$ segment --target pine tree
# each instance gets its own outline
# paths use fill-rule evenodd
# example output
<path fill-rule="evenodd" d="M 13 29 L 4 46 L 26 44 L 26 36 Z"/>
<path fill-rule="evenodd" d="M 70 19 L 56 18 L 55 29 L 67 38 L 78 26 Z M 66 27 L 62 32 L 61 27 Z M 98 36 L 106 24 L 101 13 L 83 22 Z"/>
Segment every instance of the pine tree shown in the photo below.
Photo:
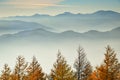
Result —
<path fill-rule="evenodd" d="M 13 74 L 10 76 L 12 76 L 12 80 L 24 80 L 25 72 L 26 66 L 27 68 L 27 63 L 25 62 L 25 58 L 21 56 L 19 56 L 18 55 L 17 60 Z"/>
<path fill-rule="evenodd" d="M 52 80 L 75 80 L 74 74 L 72 70 L 71 69 L 71 68 L 67 63 L 65 59 L 61 54 L 62 53 L 58 52 L 57 59 L 57 60 L 53 66 L 54 67 L 51 71 L 51 76 Z"/>
<path fill-rule="evenodd" d="M 28 76 L 28 80 L 45 80 L 45 75 L 42 71 L 42 67 L 41 69 L 40 65 L 36 59 L 36 57 L 33 57 L 32 61 L 28 68 L 27 69 Z"/>
<path fill-rule="evenodd" d="M 119 64 L 117 57 L 116 59 L 116 54 L 114 50 L 109 46 L 108 45 L 106 49 L 105 58 L 103 64 L 99 67 L 97 67 L 95 72 L 97 73 L 93 75 L 96 76 L 97 79 L 100 80 L 120 80 L 119 73 L 120 75 L 120 62 Z"/>
<path fill-rule="evenodd" d="M 2 69 L 1 79 L 0 80 L 10 80 L 10 75 L 11 71 L 9 66 L 8 68 L 8 64 L 5 64 L 3 70 Z"/>
<path fill-rule="evenodd" d="M 79 47 L 77 51 L 78 53 L 78 57 L 75 62 L 74 65 L 74 66 L 76 70 L 76 76 L 77 80 L 87 80 L 90 75 L 92 72 L 92 66 L 91 66 L 89 61 L 86 59 L 86 55 L 83 48 Z"/>

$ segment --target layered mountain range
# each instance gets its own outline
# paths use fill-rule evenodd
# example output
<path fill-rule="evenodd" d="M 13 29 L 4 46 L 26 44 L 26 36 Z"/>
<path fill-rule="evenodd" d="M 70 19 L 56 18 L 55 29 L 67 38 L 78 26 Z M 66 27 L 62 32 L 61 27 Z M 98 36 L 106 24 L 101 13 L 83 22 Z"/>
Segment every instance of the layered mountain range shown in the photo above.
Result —
<path fill-rule="evenodd" d="M 111 40 L 109 39 L 114 40 L 120 40 L 120 27 L 113 29 L 109 31 L 103 32 L 97 31 L 95 30 L 91 30 L 83 33 L 76 32 L 71 30 L 58 33 L 57 32 L 53 32 L 40 28 L 32 30 L 27 30 L 12 34 L 5 34 L 1 36 L 0 37 L 0 42 L 6 42 L 13 41 L 11 42 L 17 41 L 21 42 L 21 41 L 25 42 L 24 41 L 41 42 L 51 42 L 64 41 L 62 42 L 69 41 L 73 41 L 88 40 Z"/>
<path fill-rule="evenodd" d="M 14 25 L 12 26 L 19 28 L 16 26 L 25 26 L 27 23 L 27 26 L 30 26 L 31 29 L 31 26 L 34 27 L 32 26 L 36 27 L 37 25 L 37 28 L 42 25 L 46 26 L 50 28 L 54 29 L 54 31 L 58 31 L 61 32 L 69 30 L 73 30 L 79 32 L 85 32 L 89 30 L 90 30 L 107 31 L 120 26 L 120 13 L 112 11 L 107 11 L 101 10 L 93 13 L 83 14 L 80 13 L 76 14 L 74 14 L 69 12 L 65 12 L 61 14 L 55 15 L 57 16 L 53 16 L 42 14 L 36 14 L 29 16 L 14 16 L 3 18 L 1 19 L 4 20 L 8 20 L 11 22 L 3 23 L 3 21 L 0 21 L 0 29 L 1 31 L 1 26 L 3 25 L 7 26 L 8 25 L 9 27 L 9 24 L 14 23 L 16 23 L 16 19 L 18 24 L 19 23 L 20 23 L 22 24 Z M 23 23 L 19 22 L 18 21 L 24 21 Z M 29 27 L 26 28 L 30 29 L 29 28 Z M 4 24 L 8 24 L 6 25 Z M 12 22 L 11 21 L 12 19 Z M 29 22 L 31 23 L 28 23 Z M 1 24 L 2 22 L 2 25 Z"/>

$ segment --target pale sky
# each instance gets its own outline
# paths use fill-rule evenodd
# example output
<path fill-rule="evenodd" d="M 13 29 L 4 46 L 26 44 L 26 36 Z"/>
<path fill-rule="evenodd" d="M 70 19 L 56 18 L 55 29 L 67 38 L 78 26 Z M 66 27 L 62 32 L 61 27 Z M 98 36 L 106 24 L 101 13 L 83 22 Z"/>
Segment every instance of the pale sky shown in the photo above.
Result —
<path fill-rule="evenodd" d="M 90 13 L 100 10 L 111 10 L 115 11 L 120 12 L 120 0 L 0 0 L 0 17 L 10 16 L 23 15 L 32 15 L 38 13 L 43 14 L 47 14 L 54 15 L 65 12 L 80 13 Z"/>

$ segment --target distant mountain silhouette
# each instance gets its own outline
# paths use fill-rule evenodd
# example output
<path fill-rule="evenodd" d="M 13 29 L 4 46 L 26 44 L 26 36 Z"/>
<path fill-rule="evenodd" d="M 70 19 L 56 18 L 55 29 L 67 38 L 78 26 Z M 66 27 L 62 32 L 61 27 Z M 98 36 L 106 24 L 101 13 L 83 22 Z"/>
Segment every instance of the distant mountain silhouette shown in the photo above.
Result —
<path fill-rule="evenodd" d="M 0 32 L 6 32 L 7 33 L 8 32 L 9 34 L 9 31 L 13 31 L 14 32 L 15 31 L 16 32 L 20 31 L 29 30 L 40 28 L 42 28 L 48 30 L 53 29 L 49 27 L 47 27 L 38 23 L 32 22 L 28 22 L 16 20 L 0 20 Z"/>
<path fill-rule="evenodd" d="M 97 15 L 106 16 L 120 16 L 120 13 L 113 11 L 107 11 L 101 10 L 99 11 L 98 11 L 94 13 L 93 14 L 93 15 Z"/>
<path fill-rule="evenodd" d="M 39 14 L 35 14 L 30 17 L 49 17 L 51 15 Z"/>
<path fill-rule="evenodd" d="M 56 15 L 57 16 L 70 16 L 77 15 L 70 12 L 64 12 L 64 13 Z"/>
<path fill-rule="evenodd" d="M 66 12 L 59 14 L 55 16 L 46 15 L 42 14 L 35 14 L 31 16 L 16 16 L 4 18 L 2 19 L 9 20 L 19 20 L 23 21 L 32 22 L 38 23 L 52 28 L 56 30 L 61 31 L 73 30 L 79 32 L 84 32 L 90 30 L 94 30 L 105 31 L 118 27 L 116 26 L 120 26 L 120 13 L 113 11 L 109 11 L 99 10 L 101 11 L 97 11 L 93 13 L 85 14 L 80 14 L 82 13 L 75 14 L 70 12 Z"/>
<path fill-rule="evenodd" d="M 101 11 L 97 11 L 93 13 L 85 14 L 77 13 L 79 14 L 74 14 L 69 12 L 65 12 L 61 14 L 56 15 L 56 16 L 63 17 L 71 16 L 84 17 L 98 17 L 96 16 L 105 17 L 103 16 L 112 17 L 120 17 L 120 13 L 113 11 L 109 11 L 99 10 Z"/>
<path fill-rule="evenodd" d="M 66 31 L 59 33 L 48 31 L 44 29 L 39 28 L 39 29 L 32 30 L 22 31 L 18 33 L 14 34 L 8 34 L 0 36 L 0 41 L 4 41 L 8 40 L 8 41 L 10 40 L 15 41 L 13 40 L 17 41 L 21 40 L 25 40 L 28 41 L 26 40 L 33 41 L 44 41 L 42 42 L 46 41 L 50 42 L 48 41 L 61 41 L 68 40 L 66 41 L 73 40 L 87 40 L 85 39 L 89 40 L 92 39 L 90 40 L 94 39 L 95 40 L 104 39 L 102 40 L 107 39 L 120 39 L 120 34 L 119 36 L 120 32 L 120 27 L 113 29 L 109 31 L 104 32 L 100 32 L 95 30 L 91 30 L 87 32 L 82 33 L 76 32 L 69 30 L 71 31 Z"/>
<path fill-rule="evenodd" d="M 60 17 L 65 16 L 63 17 L 68 16 L 79 16 L 83 17 L 88 16 L 97 16 L 95 15 L 100 16 L 100 15 L 103 16 L 107 16 L 105 15 L 110 16 L 119 16 L 120 18 L 120 13 L 114 11 L 108 10 L 104 11 L 106 10 L 100 10 L 98 11 L 97 11 L 93 13 L 82 14 L 80 13 L 75 14 L 70 12 L 66 12 L 56 15 L 57 16 L 62 16 Z M 29 16 L 12 16 L 7 18 L 20 18 L 20 17 L 22 18 L 27 17 L 25 18 L 36 17 L 51 17 L 49 16 L 54 17 L 56 16 L 53 16 L 45 14 L 40 14 L 36 13 L 36 14 Z"/>
<path fill-rule="evenodd" d="M 114 29 L 111 30 L 114 32 L 119 32 L 120 31 L 120 27 L 118 27 Z"/>

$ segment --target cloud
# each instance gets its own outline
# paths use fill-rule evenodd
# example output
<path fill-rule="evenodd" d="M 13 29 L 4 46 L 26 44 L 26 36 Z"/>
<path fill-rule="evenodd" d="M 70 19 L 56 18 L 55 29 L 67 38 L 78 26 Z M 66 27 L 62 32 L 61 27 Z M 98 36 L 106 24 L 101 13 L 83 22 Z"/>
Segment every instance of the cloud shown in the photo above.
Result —
<path fill-rule="evenodd" d="M 5 5 L 9 6 L 8 5 L 11 7 L 22 8 L 41 8 L 51 6 L 64 6 L 62 5 L 57 4 L 62 1 L 65 1 L 63 0 L 7 0 L 5 1 L 0 2 L 0 4 Z"/>

